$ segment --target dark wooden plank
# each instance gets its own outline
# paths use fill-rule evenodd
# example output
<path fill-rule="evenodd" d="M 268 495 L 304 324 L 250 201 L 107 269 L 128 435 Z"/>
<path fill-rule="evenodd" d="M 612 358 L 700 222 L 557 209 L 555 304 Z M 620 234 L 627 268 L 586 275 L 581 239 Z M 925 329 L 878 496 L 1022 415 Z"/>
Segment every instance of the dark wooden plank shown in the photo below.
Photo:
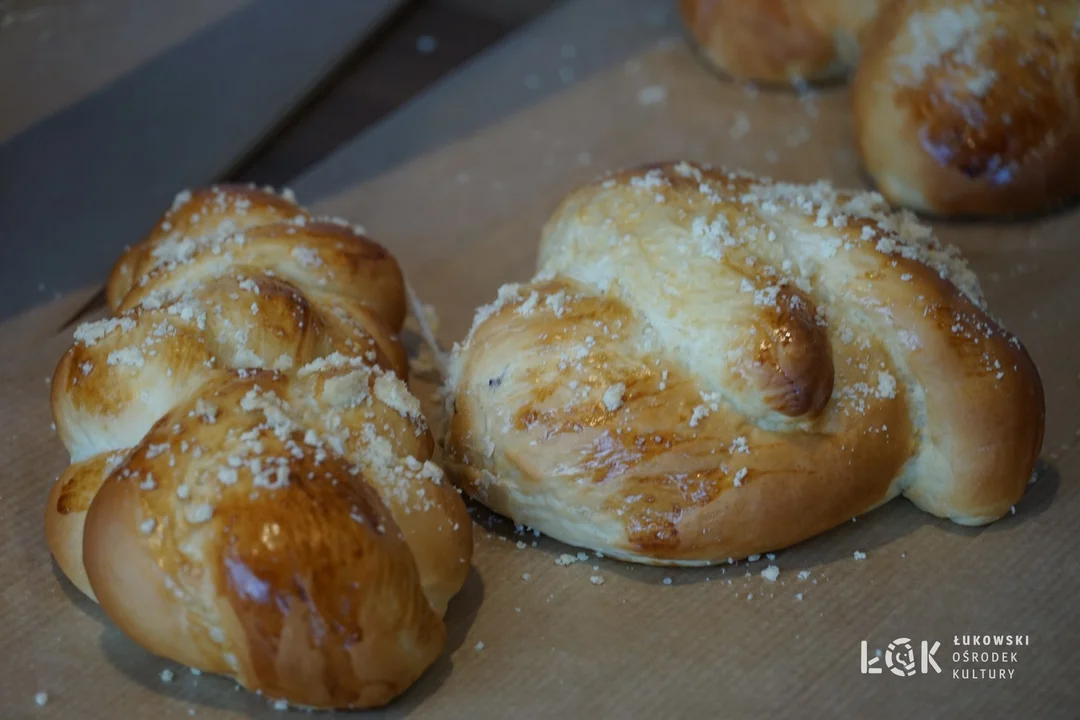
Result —
<path fill-rule="evenodd" d="M 682 34 L 674 3 L 651 0 L 592 0 L 557 4 L 550 10 L 417 98 L 300 176 L 293 185 L 307 202 L 326 197 L 457 140 L 463 139 L 608 67 L 622 59 L 634 56 L 663 36 Z"/>
<path fill-rule="evenodd" d="M 256 154 L 234 173 L 234 179 L 264 184 L 281 185 L 293 179 L 350 140 L 502 37 L 512 26 L 487 17 L 428 2 L 419 4 L 399 16 L 374 40 L 344 63 L 325 84 L 324 89 L 303 108 Z"/>
<path fill-rule="evenodd" d="M 469 13 L 512 26 L 520 25 L 532 20 L 564 0 L 500 0 L 496 3 L 489 0 L 432 0 L 433 4 Z"/>
<path fill-rule="evenodd" d="M 201 30 L 249 4 L 253 0 L 190 0 L 180 3 L 167 0 L 54 0 L 44 4 L 40 0 L 0 0 L 0 98 L 4 98 L 4 112 L 0 114 L 0 143 L 44 118 L 76 103 Z"/>
<path fill-rule="evenodd" d="M 318 3 L 297 3 L 290 0 L 263 0 L 250 4 L 60 112 L 22 131 L 0 146 L 0 319 L 43 299 L 39 286 L 48 294 L 65 291 L 103 277 L 123 246 L 139 239 L 181 187 L 207 183 L 225 176 L 345 57 L 406 0 L 324 0 Z"/>

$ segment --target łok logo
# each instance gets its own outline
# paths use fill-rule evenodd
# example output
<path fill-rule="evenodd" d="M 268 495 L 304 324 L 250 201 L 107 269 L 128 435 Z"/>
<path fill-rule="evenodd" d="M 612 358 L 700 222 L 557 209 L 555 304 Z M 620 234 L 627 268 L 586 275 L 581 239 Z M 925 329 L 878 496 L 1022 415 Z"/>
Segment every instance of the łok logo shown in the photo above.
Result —
<path fill-rule="evenodd" d="M 932 646 L 925 640 L 920 643 L 920 651 L 918 658 L 910 638 L 900 637 L 889 643 L 884 655 L 884 665 L 894 674 L 901 677 L 913 676 L 917 673 L 917 659 L 921 661 L 918 667 L 918 671 L 927 675 L 931 668 L 937 673 L 941 673 L 941 669 L 934 657 L 940 646 L 940 642 L 934 642 Z M 869 657 L 868 644 L 865 640 L 861 642 L 861 674 L 882 674 L 881 658 L 877 656 Z"/>

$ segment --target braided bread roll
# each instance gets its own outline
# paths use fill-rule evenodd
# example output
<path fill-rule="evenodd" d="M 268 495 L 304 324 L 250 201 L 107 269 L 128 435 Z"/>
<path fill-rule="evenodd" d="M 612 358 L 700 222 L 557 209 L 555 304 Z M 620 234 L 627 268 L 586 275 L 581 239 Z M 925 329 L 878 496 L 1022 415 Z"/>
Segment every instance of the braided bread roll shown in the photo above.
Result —
<path fill-rule="evenodd" d="M 574 191 L 561 205 L 542 232 L 538 275 L 526 284 L 503 286 L 495 303 L 480 310 L 465 342 L 454 350 L 449 388 L 454 409 L 447 444 L 450 466 L 468 493 L 494 510 L 562 541 L 628 560 L 658 564 L 703 564 L 780 549 L 822 532 L 902 494 L 929 513 L 968 525 L 984 524 L 1004 515 L 1024 492 L 1042 441 L 1044 406 L 1040 377 L 1023 347 L 985 312 L 978 283 L 954 249 L 942 245 L 909 214 L 891 214 L 878 195 L 837 192 L 824 183 L 801 187 L 681 162 L 625 172 Z"/>
<path fill-rule="evenodd" d="M 854 69 L 859 56 L 859 33 L 877 14 L 884 0 L 681 0 L 679 5 L 685 24 L 705 57 L 715 68 L 737 78 L 770 83 L 789 83 L 799 81 L 821 82 L 842 78 Z"/>
<path fill-rule="evenodd" d="M 180 195 L 147 239 L 124 254 L 108 280 L 107 297 L 114 318 L 81 326 L 53 376 L 52 404 L 57 430 L 73 461 L 53 486 L 46 512 L 47 543 L 64 573 L 138 643 L 158 654 L 202 670 L 230 675 L 246 687 L 302 706 L 365 707 L 385 703 L 413 683 L 440 653 L 446 634 L 441 615 L 469 572 L 472 527 L 460 497 L 431 459 L 434 443 L 417 402 L 405 386 L 406 356 L 396 336 L 405 315 L 404 283 L 396 262 L 382 247 L 342 224 L 315 220 L 289 198 L 249 188 L 218 187 Z"/>
<path fill-rule="evenodd" d="M 887 199 L 920 211 L 951 215 L 996 215 L 1040 212 L 1080 194 L 1080 0 L 1056 0 L 1038 3 L 1027 0 L 893 0 L 866 32 L 865 52 L 853 84 L 856 141 L 866 167 Z"/>

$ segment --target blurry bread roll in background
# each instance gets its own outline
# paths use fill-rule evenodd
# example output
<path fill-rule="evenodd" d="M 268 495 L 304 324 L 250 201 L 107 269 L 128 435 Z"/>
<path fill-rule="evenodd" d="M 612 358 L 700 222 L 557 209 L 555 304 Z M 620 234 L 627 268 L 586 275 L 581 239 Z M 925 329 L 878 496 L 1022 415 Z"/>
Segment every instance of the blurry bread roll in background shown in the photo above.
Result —
<path fill-rule="evenodd" d="M 858 36 L 860 31 L 876 14 L 883 0 L 680 0 L 680 8 L 688 28 L 703 54 L 715 68 L 735 78 L 769 83 L 818 82 L 842 78 L 852 70 L 858 57 Z"/>
<path fill-rule="evenodd" d="M 853 83 L 856 140 L 864 165 L 888 201 L 924 212 L 945 215 L 989 215 L 1037 213 L 1064 202 L 1080 192 L 1080 0 L 944 0 L 894 0 L 866 31 L 863 56 Z"/>
<path fill-rule="evenodd" d="M 1037 213 L 1056 207 L 1080 193 L 1080 0 L 681 0 L 680 6 L 689 29 L 707 62 L 736 79 L 795 84 L 840 78 L 854 70 L 853 99 L 855 141 L 866 170 L 889 203 L 941 216 L 993 216 Z"/>

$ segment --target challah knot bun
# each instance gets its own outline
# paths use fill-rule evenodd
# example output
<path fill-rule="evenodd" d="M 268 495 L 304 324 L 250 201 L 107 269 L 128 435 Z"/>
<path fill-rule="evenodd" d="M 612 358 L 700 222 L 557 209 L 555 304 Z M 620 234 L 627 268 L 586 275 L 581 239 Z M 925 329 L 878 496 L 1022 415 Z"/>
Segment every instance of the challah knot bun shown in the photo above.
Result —
<path fill-rule="evenodd" d="M 1044 405 L 1039 377 L 1024 348 L 986 313 L 977 280 L 959 256 L 906 213 L 892 214 L 879 195 L 837 192 L 825 183 L 793 186 L 683 162 L 624 172 L 574 191 L 543 229 L 538 275 L 526 284 L 503 286 L 495 303 L 479 311 L 467 340 L 454 351 L 449 389 L 454 411 L 446 449 L 465 491 L 494 510 L 564 542 L 647 564 L 702 564 L 777 550 L 827 530 L 902 494 L 926 511 L 971 526 L 1001 518 L 1023 494 L 1042 440 Z"/>
<path fill-rule="evenodd" d="M 343 224 L 316 220 L 288 198 L 249 188 L 222 187 L 181 194 L 147 240 L 126 252 L 108 281 L 108 301 L 115 317 L 81 326 L 53 376 L 52 405 L 59 435 L 73 462 L 52 488 L 46 512 L 47 541 L 63 572 L 130 636 L 151 651 L 201 670 L 230 675 L 246 687 L 295 704 L 316 707 L 365 707 L 385 703 L 411 685 L 439 654 L 446 636 L 441 614 L 468 574 L 472 546 L 470 521 L 458 494 L 431 460 L 434 444 L 417 402 L 405 385 L 406 357 L 396 336 L 404 317 L 403 279 L 395 261 L 383 248 Z"/>

